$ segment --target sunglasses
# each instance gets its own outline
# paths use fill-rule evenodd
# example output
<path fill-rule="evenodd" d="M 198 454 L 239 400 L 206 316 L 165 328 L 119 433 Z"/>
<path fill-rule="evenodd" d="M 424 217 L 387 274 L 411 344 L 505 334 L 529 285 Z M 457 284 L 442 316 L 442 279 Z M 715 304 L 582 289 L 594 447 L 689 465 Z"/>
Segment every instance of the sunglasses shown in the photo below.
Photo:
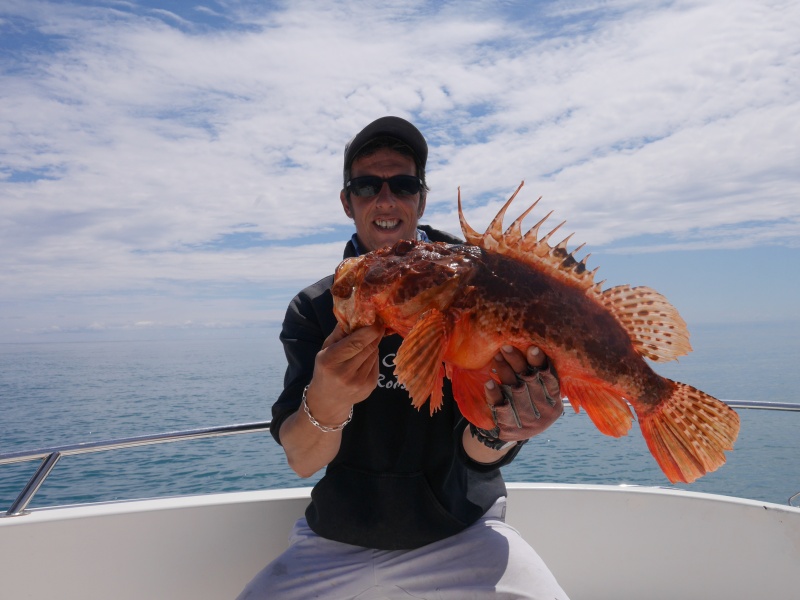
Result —
<path fill-rule="evenodd" d="M 423 183 L 418 177 L 407 175 L 396 175 L 389 178 L 383 178 L 376 176 L 363 176 L 354 178 L 348 181 L 345 187 L 357 197 L 371 197 L 379 194 L 384 182 L 388 184 L 392 193 L 399 196 L 412 195 L 419 193 L 422 188 Z"/>

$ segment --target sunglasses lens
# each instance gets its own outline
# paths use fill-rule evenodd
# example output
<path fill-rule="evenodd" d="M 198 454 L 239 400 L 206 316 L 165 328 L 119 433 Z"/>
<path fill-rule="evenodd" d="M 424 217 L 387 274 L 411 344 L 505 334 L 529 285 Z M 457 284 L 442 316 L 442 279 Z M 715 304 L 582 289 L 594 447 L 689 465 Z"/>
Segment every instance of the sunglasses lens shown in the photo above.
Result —
<path fill-rule="evenodd" d="M 388 179 L 387 181 L 393 193 L 399 195 L 412 195 L 418 193 L 420 190 L 421 185 L 419 179 L 415 177 L 406 175 L 399 175 Z"/>
<path fill-rule="evenodd" d="M 348 187 L 352 193 L 359 197 L 369 197 L 377 195 L 382 187 L 383 181 L 381 178 L 374 176 L 364 176 L 355 178 L 348 182 Z"/>
<path fill-rule="evenodd" d="M 355 195 L 359 197 L 372 197 L 379 194 L 384 182 L 387 182 L 392 193 L 399 195 L 412 195 L 418 193 L 422 187 L 419 178 L 408 175 L 397 175 L 390 178 L 385 179 L 375 176 L 365 176 L 354 178 L 347 183 L 348 189 Z"/>

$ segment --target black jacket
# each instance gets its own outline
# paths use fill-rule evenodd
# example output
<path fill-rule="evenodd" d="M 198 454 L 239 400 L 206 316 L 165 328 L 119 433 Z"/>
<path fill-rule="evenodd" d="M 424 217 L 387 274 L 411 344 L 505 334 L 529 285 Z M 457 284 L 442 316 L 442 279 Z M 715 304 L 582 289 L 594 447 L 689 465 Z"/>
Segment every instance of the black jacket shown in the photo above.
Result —
<path fill-rule="evenodd" d="M 464 453 L 461 438 L 466 423 L 452 397 L 449 381 L 445 380 L 444 401 L 441 410 L 430 416 L 427 403 L 419 411 L 412 407 L 408 394 L 398 383 L 394 374 L 393 359 L 402 340 L 398 335 L 384 337 L 379 348 L 381 362 L 378 386 L 366 400 L 355 405 L 353 419 L 343 430 L 341 448 L 312 492 L 312 501 L 305 514 L 309 525 L 320 536 L 351 544 L 380 549 L 400 549 L 415 548 L 457 533 L 476 521 L 506 490 L 499 468 L 515 458 L 520 446 L 510 451 L 501 462 L 489 466 L 474 462 Z M 283 391 L 272 409 L 271 433 L 280 444 L 279 431 L 284 419 L 299 408 L 303 389 L 312 378 L 315 355 L 335 326 L 330 289 L 334 276 L 329 276 L 300 292 L 289 305 L 280 335 L 288 362 Z M 431 241 L 460 243 L 457 237 L 423 226 Z M 347 243 L 345 257 L 355 254 L 351 243 Z"/>

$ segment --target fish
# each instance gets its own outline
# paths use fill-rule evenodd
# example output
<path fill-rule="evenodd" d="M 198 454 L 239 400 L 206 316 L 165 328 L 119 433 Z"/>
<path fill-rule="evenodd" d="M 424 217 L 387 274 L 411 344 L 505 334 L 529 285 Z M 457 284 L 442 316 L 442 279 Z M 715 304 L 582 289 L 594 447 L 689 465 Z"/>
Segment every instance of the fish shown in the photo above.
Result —
<path fill-rule="evenodd" d="M 480 429 L 496 427 L 485 394 L 484 383 L 497 377 L 490 369 L 491 360 L 506 343 L 524 352 L 531 344 L 540 347 L 559 377 L 561 393 L 578 413 L 582 407 L 602 434 L 614 437 L 627 435 L 636 419 L 651 454 L 669 481 L 689 483 L 723 465 L 739 433 L 739 416 L 729 405 L 690 385 L 661 377 L 646 360 L 658 363 L 674 360 L 692 351 L 687 324 L 664 296 L 649 287 L 623 285 L 602 289 L 605 281 L 595 282 L 596 271 L 587 267 L 588 254 L 579 261 L 575 256 L 585 245 L 567 251 L 571 234 L 557 244 L 550 241 L 566 220 L 541 237 L 539 231 L 553 210 L 523 234 L 522 222 L 539 203 L 540 197 L 503 232 L 505 213 L 519 192 L 524 180 L 481 235 L 466 222 L 458 188 L 458 213 L 465 244 L 405 240 L 361 256 L 346 259 L 337 266 L 331 290 L 336 318 L 346 333 L 380 321 L 388 334 L 398 333 L 403 339 L 395 358 L 395 374 L 418 410 L 429 400 L 431 415 L 442 406 L 444 376 L 450 380 L 453 396 L 463 416 Z"/>

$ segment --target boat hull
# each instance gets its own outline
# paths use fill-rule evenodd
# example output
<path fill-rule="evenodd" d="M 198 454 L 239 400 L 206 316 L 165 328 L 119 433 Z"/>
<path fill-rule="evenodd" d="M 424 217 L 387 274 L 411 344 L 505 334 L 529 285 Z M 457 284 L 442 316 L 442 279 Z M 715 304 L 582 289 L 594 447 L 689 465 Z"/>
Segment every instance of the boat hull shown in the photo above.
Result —
<path fill-rule="evenodd" d="M 508 519 L 539 552 L 573 600 L 615 598 L 727 598 L 784 597 L 788 590 L 800 590 L 800 509 L 768 503 L 661 488 L 541 484 L 509 484 Z M 39 510 L 18 517 L 0 518 L 0 576 L 4 598 L 140 599 L 145 598 L 196 599 L 234 598 L 252 576 L 283 550 L 294 521 L 302 515 L 309 499 L 309 488 L 156 499 Z"/>

